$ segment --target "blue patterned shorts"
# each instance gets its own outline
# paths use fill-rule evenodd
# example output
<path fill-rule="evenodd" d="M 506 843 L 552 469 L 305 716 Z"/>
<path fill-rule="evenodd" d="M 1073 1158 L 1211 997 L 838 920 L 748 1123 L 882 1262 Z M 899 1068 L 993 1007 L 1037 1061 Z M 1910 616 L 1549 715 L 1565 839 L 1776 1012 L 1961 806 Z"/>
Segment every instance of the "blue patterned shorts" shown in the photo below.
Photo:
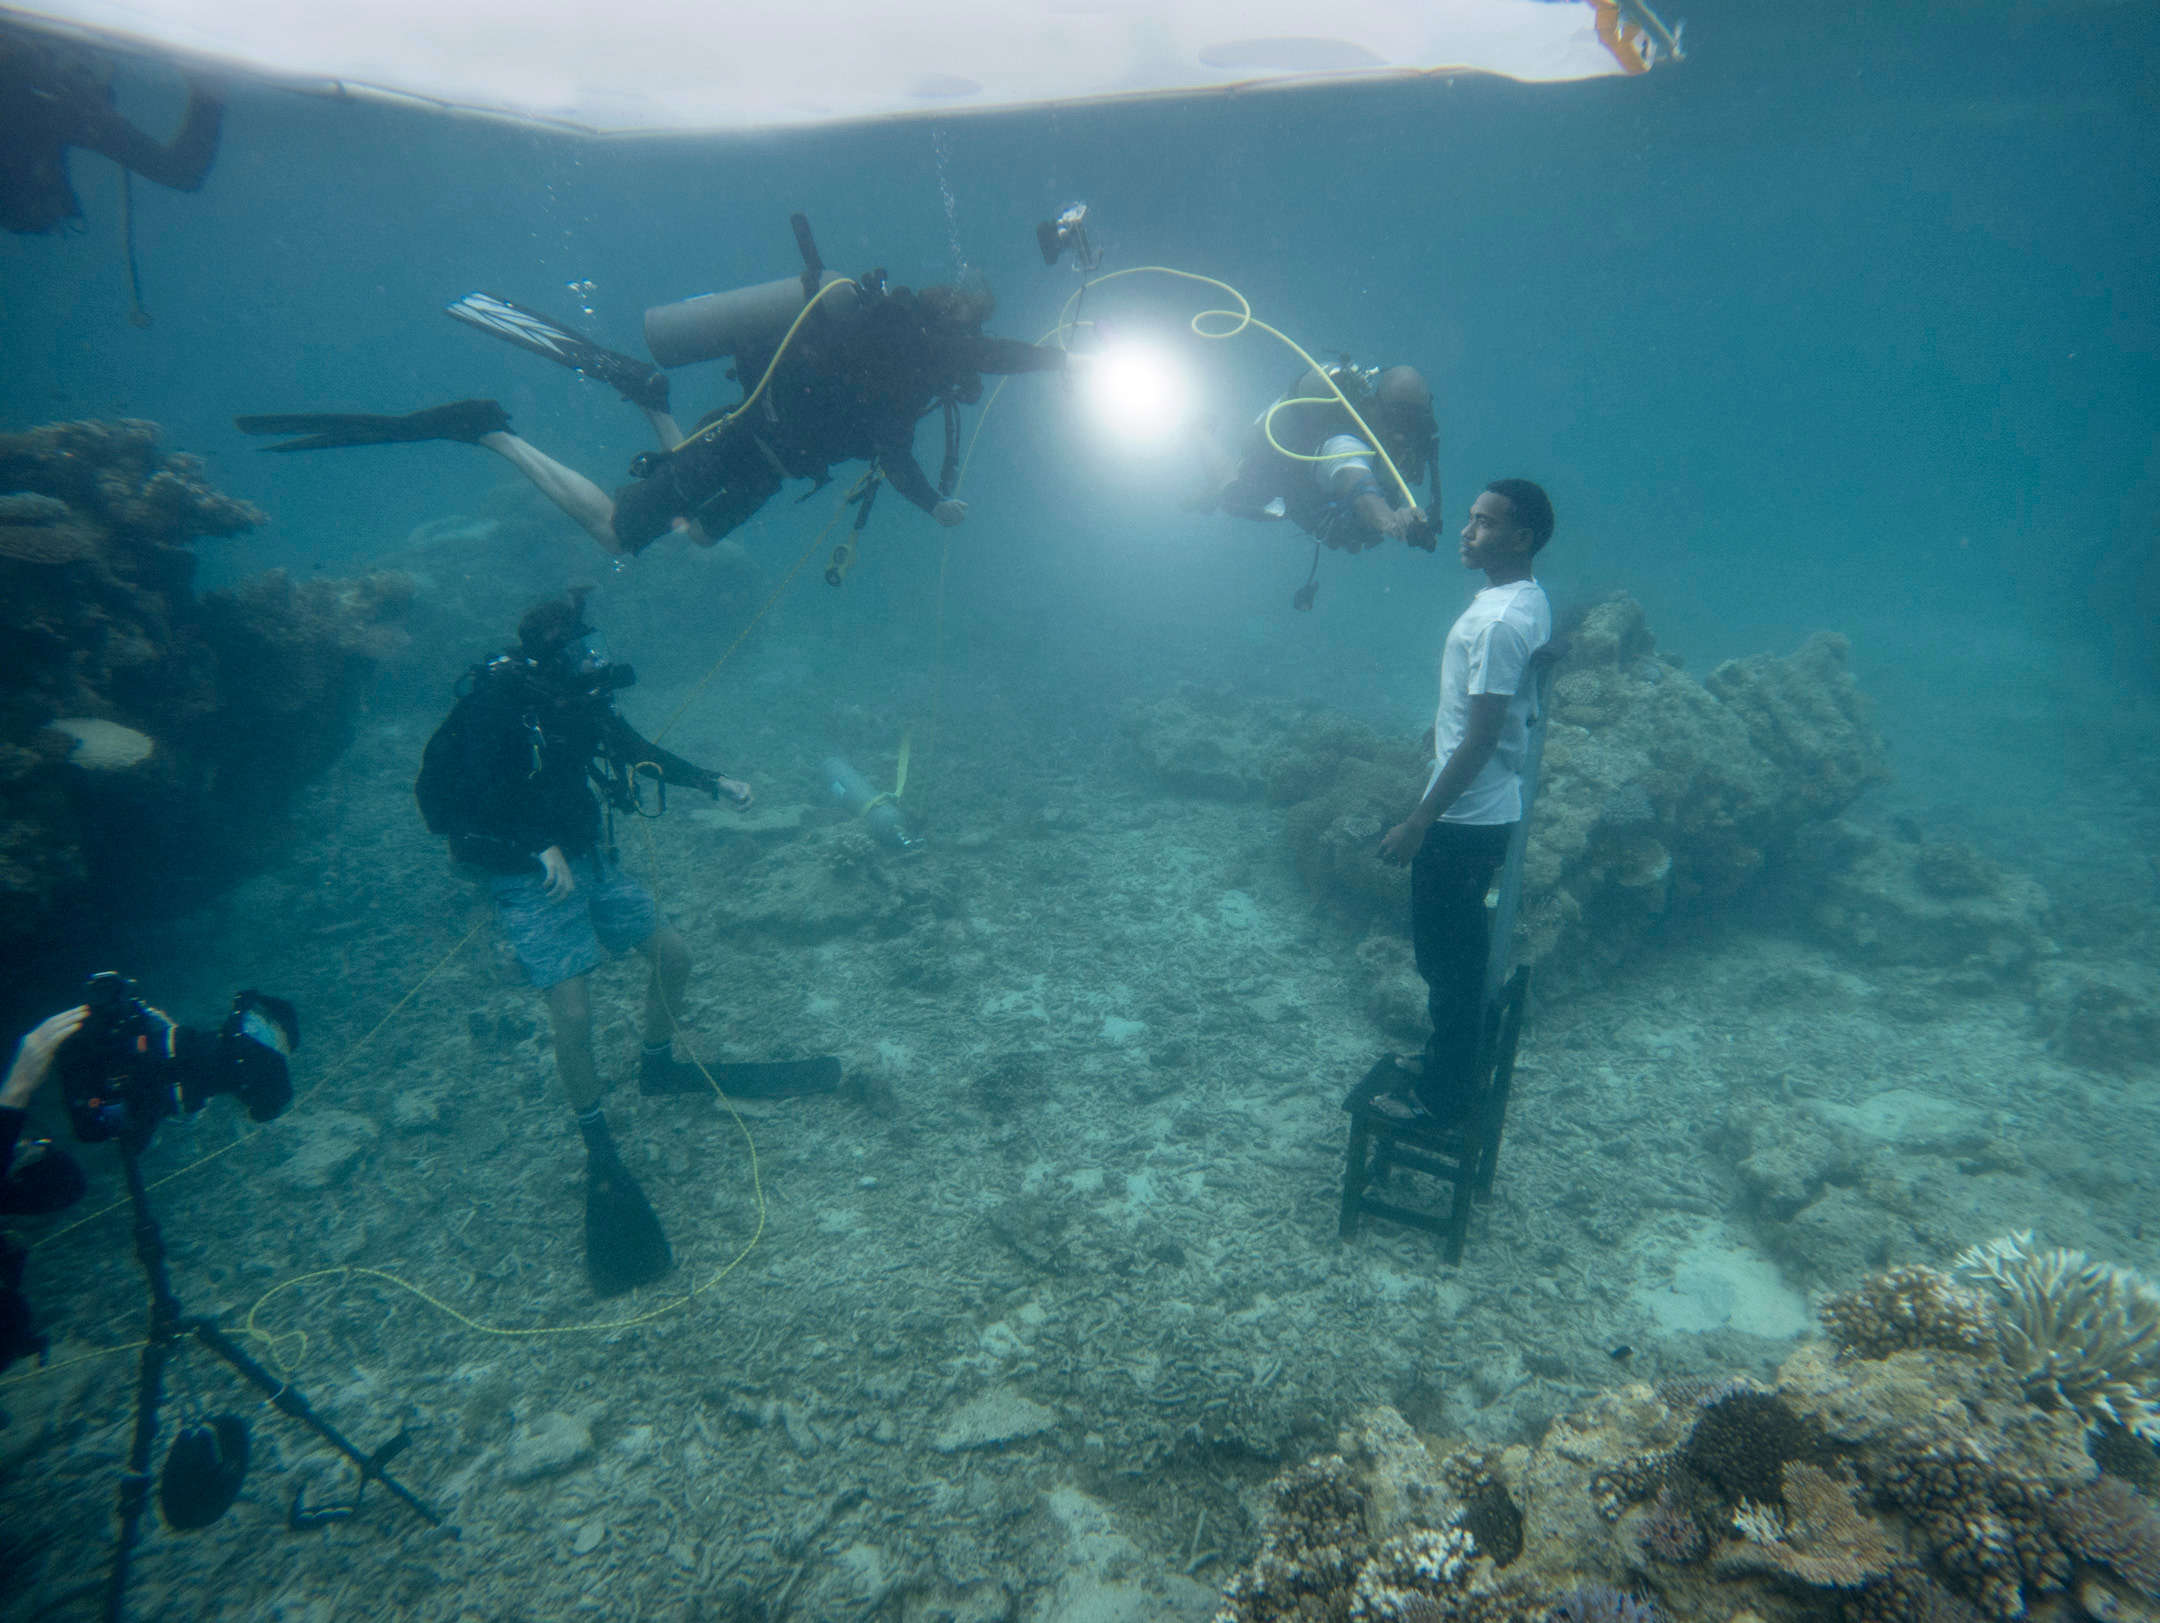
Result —
<path fill-rule="evenodd" d="M 592 971 L 610 959 L 644 944 L 662 922 L 652 894 L 615 864 L 595 851 L 569 859 L 576 889 L 558 902 L 546 899 L 544 878 L 538 875 L 492 875 L 488 881 L 499 925 L 529 983 L 544 990 Z"/>

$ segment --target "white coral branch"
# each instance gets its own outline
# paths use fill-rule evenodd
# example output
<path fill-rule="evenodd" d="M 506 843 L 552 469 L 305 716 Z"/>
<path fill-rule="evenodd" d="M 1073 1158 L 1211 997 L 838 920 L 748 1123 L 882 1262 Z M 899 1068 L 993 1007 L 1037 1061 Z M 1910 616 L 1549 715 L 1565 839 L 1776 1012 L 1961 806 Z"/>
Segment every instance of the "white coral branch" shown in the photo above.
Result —
<path fill-rule="evenodd" d="M 1993 1289 L 1993 1313 L 1999 1350 L 2035 1403 L 2072 1408 L 2093 1425 L 2110 1420 L 2139 1436 L 2160 1442 L 2160 1292 L 2134 1271 L 2093 1261 L 2082 1252 L 2057 1248 L 2035 1252 L 2030 1231 L 2022 1231 L 1966 1250 L 1954 1266 Z"/>

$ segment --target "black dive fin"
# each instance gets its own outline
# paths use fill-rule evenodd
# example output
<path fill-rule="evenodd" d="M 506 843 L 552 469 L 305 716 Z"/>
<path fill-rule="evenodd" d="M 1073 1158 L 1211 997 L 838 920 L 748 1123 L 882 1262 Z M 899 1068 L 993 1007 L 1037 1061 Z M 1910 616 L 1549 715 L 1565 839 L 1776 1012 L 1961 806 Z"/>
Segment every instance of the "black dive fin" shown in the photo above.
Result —
<path fill-rule="evenodd" d="M 608 1299 L 662 1278 L 673 1266 L 672 1250 L 660 1223 L 639 1185 L 613 1156 L 588 1163 L 586 1202 L 586 1257 L 589 1282 L 597 1296 Z"/>
<path fill-rule="evenodd" d="M 646 363 L 611 350 L 533 310 L 489 293 L 473 292 L 445 307 L 446 315 L 615 388 L 627 402 L 650 411 L 669 411 L 669 382 L 665 373 Z"/>
<path fill-rule="evenodd" d="M 838 1091 L 844 1076 L 840 1059 L 829 1055 L 794 1061 L 729 1063 L 710 1067 L 714 1080 L 725 1093 L 738 1098 L 775 1099 Z"/>
<path fill-rule="evenodd" d="M 731 1097 L 745 1099 L 779 1099 L 834 1092 L 840 1088 L 844 1076 L 840 1059 L 830 1055 L 793 1061 L 713 1063 L 701 1070 L 695 1064 L 673 1060 L 645 1066 L 641 1071 L 641 1092 L 649 1095 L 672 1094 L 710 1094 L 714 1085 Z"/>
<path fill-rule="evenodd" d="M 493 400 L 464 400 L 399 416 L 346 413 L 314 413 L 243 416 L 233 420 L 242 433 L 304 436 L 282 444 L 263 447 L 265 451 L 288 452 L 383 444 L 414 443 L 442 440 L 476 444 L 486 433 L 510 430 L 510 420 L 504 408 Z"/>

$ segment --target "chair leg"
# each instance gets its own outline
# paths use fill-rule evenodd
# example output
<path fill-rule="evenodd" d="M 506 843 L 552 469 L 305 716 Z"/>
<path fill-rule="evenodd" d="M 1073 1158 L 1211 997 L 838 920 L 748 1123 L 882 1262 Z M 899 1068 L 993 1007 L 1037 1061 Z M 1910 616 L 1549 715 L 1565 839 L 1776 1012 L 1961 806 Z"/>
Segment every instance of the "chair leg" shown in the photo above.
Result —
<path fill-rule="evenodd" d="M 1363 1119 L 1354 1122 L 1349 1136 L 1343 1178 L 1342 1200 L 1339 1218 L 1339 1236 L 1346 1240 L 1356 1236 L 1361 1225 L 1363 1195 L 1368 1181 L 1368 1158 L 1372 1129 Z"/>

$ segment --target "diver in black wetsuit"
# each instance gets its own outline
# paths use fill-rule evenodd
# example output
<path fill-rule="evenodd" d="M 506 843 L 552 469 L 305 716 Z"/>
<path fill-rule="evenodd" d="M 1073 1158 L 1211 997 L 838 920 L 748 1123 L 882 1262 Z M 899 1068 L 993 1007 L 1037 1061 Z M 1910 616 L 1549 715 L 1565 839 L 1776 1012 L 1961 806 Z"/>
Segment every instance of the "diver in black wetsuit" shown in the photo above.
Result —
<path fill-rule="evenodd" d="M 947 457 L 939 484 L 950 489 L 959 407 L 981 399 L 981 375 L 1061 370 L 1069 363 L 1065 352 L 981 334 L 993 301 L 987 289 L 938 285 L 919 290 L 865 286 L 858 306 L 832 321 L 815 311 L 783 353 L 767 387 L 753 402 L 711 413 L 686 440 L 670 415 L 666 375 L 503 300 L 476 294 L 451 307 L 451 314 L 609 384 L 646 412 L 665 450 L 638 459 L 637 478 L 610 495 L 512 432 L 507 414 L 492 400 L 463 401 L 400 417 L 341 414 L 287 414 L 236 418 L 243 432 L 302 435 L 270 451 L 292 451 L 441 439 L 483 445 L 512 463 L 613 555 L 634 554 L 674 528 L 707 545 L 753 516 L 792 477 L 824 482 L 837 462 L 872 460 L 901 495 L 948 527 L 964 522 L 968 508 L 929 480 L 912 454 L 914 430 L 921 417 L 942 409 L 947 423 Z M 736 372 L 749 396 L 772 360 L 770 354 L 741 357 Z"/>
<path fill-rule="evenodd" d="M 82 209 L 67 172 L 68 148 L 98 152 L 148 181 L 189 193 L 202 186 L 216 157 L 223 113 L 223 101 L 193 82 L 182 127 L 169 143 L 159 144 L 118 113 L 108 75 L 97 58 L 82 49 L 20 29 L 0 25 L 0 227 L 15 233 L 47 233 L 82 218 Z"/>

